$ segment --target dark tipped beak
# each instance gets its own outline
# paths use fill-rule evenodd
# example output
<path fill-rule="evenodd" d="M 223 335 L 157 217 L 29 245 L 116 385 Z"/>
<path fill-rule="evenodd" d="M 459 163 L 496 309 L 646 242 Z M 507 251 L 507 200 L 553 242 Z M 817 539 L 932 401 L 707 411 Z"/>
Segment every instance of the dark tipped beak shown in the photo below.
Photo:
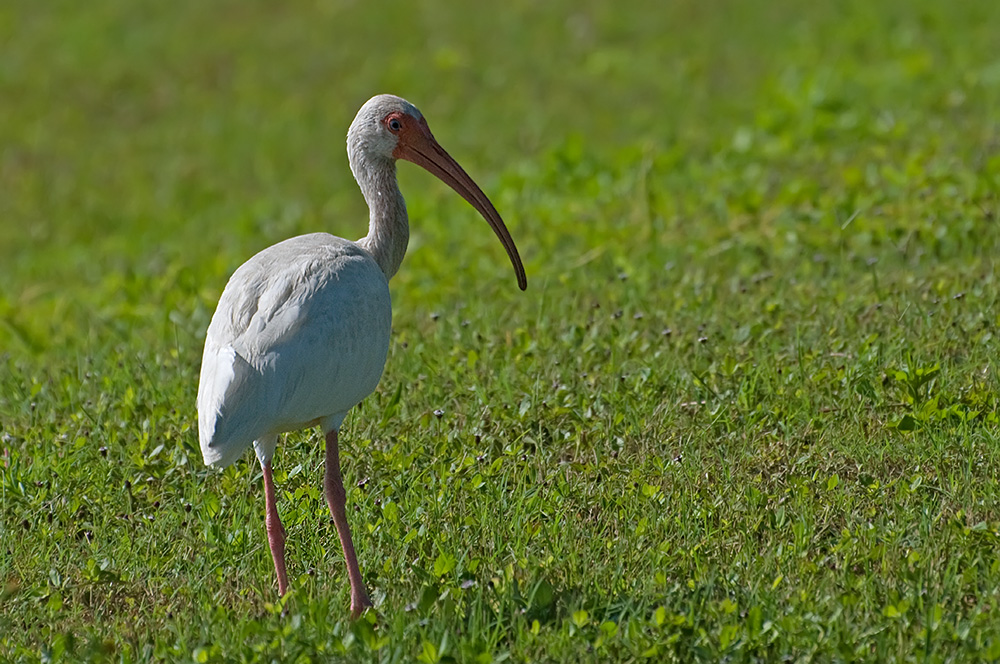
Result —
<path fill-rule="evenodd" d="M 407 136 L 402 136 L 394 154 L 398 158 L 404 159 L 422 167 L 447 184 L 475 208 L 476 208 L 491 227 L 503 245 L 513 265 L 519 288 L 524 291 L 527 285 L 526 274 L 517 249 L 502 219 L 489 199 L 472 179 L 462 168 L 437 142 L 426 127 L 426 123 L 422 123 L 421 131 L 408 132 Z"/>

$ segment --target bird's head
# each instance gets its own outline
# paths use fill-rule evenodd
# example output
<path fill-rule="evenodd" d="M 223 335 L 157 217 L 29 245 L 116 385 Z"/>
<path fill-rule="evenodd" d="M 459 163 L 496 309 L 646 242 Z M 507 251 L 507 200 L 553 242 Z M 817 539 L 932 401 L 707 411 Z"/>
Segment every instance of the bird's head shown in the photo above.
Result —
<path fill-rule="evenodd" d="M 403 158 L 397 151 L 400 145 L 405 145 L 412 140 L 414 131 L 423 130 L 430 135 L 426 122 L 418 109 L 404 99 L 393 95 L 385 94 L 375 96 L 366 102 L 358 112 L 348 132 L 348 149 L 353 161 L 359 156 L 373 162 Z"/>
<path fill-rule="evenodd" d="M 420 111 L 406 100 L 393 95 L 383 94 L 372 98 L 361 107 L 348 132 L 348 152 L 352 170 L 360 183 L 366 176 L 365 169 L 402 159 L 419 165 L 447 184 L 480 212 L 501 241 L 514 267 L 519 286 L 523 291 L 526 287 L 526 275 L 515 245 L 502 219 L 488 198 L 456 161 L 437 143 Z"/>

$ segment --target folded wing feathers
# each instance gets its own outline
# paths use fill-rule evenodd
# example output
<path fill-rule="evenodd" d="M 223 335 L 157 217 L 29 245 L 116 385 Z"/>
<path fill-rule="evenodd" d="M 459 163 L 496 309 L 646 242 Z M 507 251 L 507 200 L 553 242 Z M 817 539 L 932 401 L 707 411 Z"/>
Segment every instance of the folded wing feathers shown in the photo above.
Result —
<path fill-rule="evenodd" d="M 347 340 L 360 334 L 366 351 L 373 351 L 372 364 L 355 377 L 368 376 L 376 384 L 386 357 L 377 339 L 387 347 L 389 319 L 388 289 L 382 273 L 366 253 L 351 243 L 323 234 L 294 238 L 265 250 L 237 269 L 225 288 L 207 333 L 198 397 L 200 443 L 206 464 L 222 467 L 237 459 L 256 437 L 274 434 L 273 428 L 287 413 L 288 401 L 298 390 L 304 375 L 320 364 L 327 364 L 327 377 L 334 380 L 338 371 L 329 371 L 328 362 L 335 356 L 342 371 L 352 364 L 347 357 L 364 358 L 370 353 L 354 356 L 360 348 Z M 383 311 L 386 316 L 368 320 L 365 312 Z M 348 282 L 330 292 L 331 280 Z M 355 350 L 349 351 L 340 344 L 347 343 Z M 321 290 L 327 295 L 313 297 Z"/>

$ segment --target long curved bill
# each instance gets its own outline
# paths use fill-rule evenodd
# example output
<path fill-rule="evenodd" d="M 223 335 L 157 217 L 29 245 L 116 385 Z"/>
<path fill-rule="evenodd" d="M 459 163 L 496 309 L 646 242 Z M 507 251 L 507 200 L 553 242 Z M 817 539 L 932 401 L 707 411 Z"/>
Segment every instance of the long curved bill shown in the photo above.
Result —
<path fill-rule="evenodd" d="M 513 265 L 519 288 L 524 291 L 527 285 L 526 274 L 517 249 L 502 219 L 489 199 L 472 179 L 452 157 L 437 143 L 423 119 L 420 119 L 420 129 L 401 136 L 393 156 L 415 163 L 428 171 L 450 186 L 479 212 L 491 227 L 503 245 Z"/>

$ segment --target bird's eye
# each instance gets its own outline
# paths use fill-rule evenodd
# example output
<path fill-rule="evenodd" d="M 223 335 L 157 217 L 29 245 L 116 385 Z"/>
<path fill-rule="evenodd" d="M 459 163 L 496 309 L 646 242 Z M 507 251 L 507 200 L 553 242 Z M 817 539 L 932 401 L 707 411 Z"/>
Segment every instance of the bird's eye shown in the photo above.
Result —
<path fill-rule="evenodd" d="M 401 122 L 396 118 L 392 118 L 387 123 L 389 128 L 392 132 L 396 132 L 400 131 L 401 127 Z"/>

